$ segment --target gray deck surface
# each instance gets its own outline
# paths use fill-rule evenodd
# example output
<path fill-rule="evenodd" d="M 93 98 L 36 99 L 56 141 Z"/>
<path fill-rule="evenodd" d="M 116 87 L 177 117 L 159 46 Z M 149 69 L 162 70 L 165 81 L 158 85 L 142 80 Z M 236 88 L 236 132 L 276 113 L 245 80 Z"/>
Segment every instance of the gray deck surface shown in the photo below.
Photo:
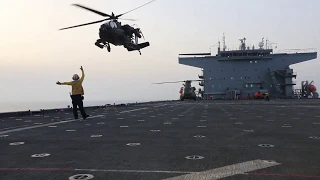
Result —
<path fill-rule="evenodd" d="M 92 117 L 86 120 L 74 120 L 71 113 L 67 114 L 63 112 L 49 114 L 44 117 L 22 117 L 4 118 L 0 120 L 0 180 L 19 180 L 23 179 L 42 180 L 68 180 L 71 176 L 79 174 L 90 174 L 95 179 L 109 180 L 124 179 L 130 180 L 185 179 L 201 180 L 224 179 L 293 179 L 320 178 L 320 101 L 301 101 L 297 100 L 271 101 L 267 102 L 263 101 L 193 101 L 158 103 L 125 107 L 112 107 L 88 112 Z M 43 157 L 31 157 L 36 154 L 48 154 Z M 260 147 L 261 144 L 268 144 L 272 147 Z M 85 179 L 85 177 L 75 176 L 75 179 Z M 127 143 L 141 143 L 131 145 Z M 185 159 L 188 155 L 192 159 Z M 92 135 L 101 135 L 96 138 Z M 13 144 L 9 143 L 24 142 Z"/>

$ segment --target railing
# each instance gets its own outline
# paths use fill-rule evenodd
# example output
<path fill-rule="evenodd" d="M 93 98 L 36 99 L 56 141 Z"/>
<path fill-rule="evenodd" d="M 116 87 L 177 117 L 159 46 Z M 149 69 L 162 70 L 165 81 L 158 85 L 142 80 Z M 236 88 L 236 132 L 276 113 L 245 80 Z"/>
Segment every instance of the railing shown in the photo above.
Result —
<path fill-rule="evenodd" d="M 308 48 L 306 49 L 286 49 L 280 50 L 276 53 L 285 53 L 289 54 L 302 53 L 308 53 L 317 52 L 317 49 L 315 48 Z"/>

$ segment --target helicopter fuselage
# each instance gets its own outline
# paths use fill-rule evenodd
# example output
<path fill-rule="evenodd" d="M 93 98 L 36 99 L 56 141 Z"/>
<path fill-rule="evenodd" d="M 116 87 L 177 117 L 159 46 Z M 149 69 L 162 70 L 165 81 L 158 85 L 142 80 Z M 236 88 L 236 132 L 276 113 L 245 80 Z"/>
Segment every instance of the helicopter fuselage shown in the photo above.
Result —
<path fill-rule="evenodd" d="M 99 36 L 102 42 L 105 43 L 110 43 L 116 46 L 121 46 L 126 45 L 127 42 L 131 42 L 130 41 L 128 37 L 125 33 L 125 32 L 122 28 L 121 24 L 119 22 L 115 21 L 108 21 L 100 26 L 99 32 Z"/>

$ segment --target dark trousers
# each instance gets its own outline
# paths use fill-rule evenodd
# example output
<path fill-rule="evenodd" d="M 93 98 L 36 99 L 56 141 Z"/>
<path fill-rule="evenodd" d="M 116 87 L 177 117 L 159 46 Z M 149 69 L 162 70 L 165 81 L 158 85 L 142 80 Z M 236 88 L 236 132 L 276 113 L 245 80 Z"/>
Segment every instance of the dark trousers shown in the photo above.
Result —
<path fill-rule="evenodd" d="M 266 101 L 269 101 L 269 96 L 266 96 Z"/>
<path fill-rule="evenodd" d="M 83 118 L 86 118 L 87 114 L 85 112 L 83 105 L 83 96 L 79 94 L 80 95 L 71 95 L 72 102 L 73 108 L 73 110 L 74 118 L 76 118 L 77 120 L 78 116 L 78 106 L 79 108 L 79 109 Z"/>

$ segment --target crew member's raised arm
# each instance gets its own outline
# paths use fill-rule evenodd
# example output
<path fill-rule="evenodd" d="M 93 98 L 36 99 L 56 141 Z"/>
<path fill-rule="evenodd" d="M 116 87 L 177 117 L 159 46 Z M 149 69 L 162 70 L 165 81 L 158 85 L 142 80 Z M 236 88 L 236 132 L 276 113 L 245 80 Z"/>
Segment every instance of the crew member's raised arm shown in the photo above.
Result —
<path fill-rule="evenodd" d="M 82 65 L 81 68 L 80 68 L 82 72 L 82 77 L 81 75 L 80 82 L 82 82 L 83 81 L 85 76 L 84 71 Z"/>

